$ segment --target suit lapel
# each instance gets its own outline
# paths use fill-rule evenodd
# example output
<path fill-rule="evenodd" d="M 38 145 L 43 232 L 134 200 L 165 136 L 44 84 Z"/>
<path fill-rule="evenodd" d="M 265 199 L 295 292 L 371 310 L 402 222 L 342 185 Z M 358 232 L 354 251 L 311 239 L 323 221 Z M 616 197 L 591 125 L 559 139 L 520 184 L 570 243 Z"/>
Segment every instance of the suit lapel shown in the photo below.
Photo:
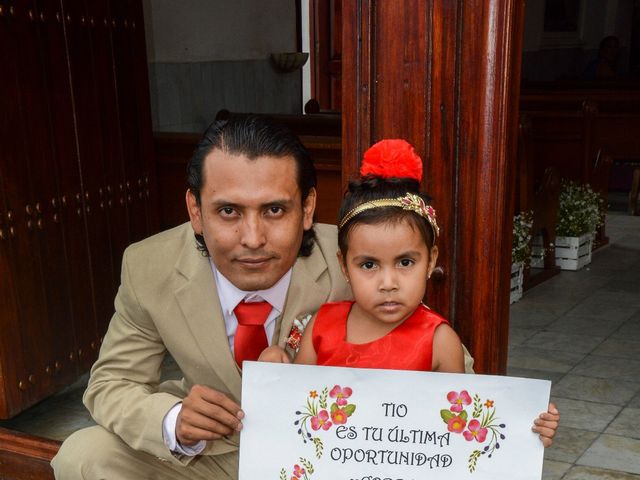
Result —
<path fill-rule="evenodd" d="M 184 316 L 184 320 L 202 354 L 209 364 L 215 374 L 227 387 L 229 391 L 238 399 L 240 398 L 241 382 L 240 372 L 229 350 L 228 340 L 218 294 L 208 258 L 202 257 L 191 242 L 185 242 L 185 247 L 176 265 L 177 269 L 184 278 L 184 282 L 176 289 L 175 294 L 179 306 Z"/>
<path fill-rule="evenodd" d="M 320 282 L 319 277 L 327 270 L 327 266 L 318 246 L 316 245 L 311 256 L 304 258 L 298 258 L 294 266 L 281 321 L 274 334 L 274 340 L 282 346 L 289 335 L 294 319 L 316 312 L 321 304 L 325 302 L 330 292 L 330 286 L 328 282 Z"/>

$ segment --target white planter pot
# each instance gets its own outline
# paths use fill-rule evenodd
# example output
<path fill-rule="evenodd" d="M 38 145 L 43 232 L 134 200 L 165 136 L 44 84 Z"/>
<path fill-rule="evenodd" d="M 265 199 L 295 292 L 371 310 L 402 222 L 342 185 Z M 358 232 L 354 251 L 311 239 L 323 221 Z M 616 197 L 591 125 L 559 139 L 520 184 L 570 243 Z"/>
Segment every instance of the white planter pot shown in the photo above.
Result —
<path fill-rule="evenodd" d="M 512 264 L 510 284 L 510 305 L 522 298 L 523 292 L 523 276 L 524 264 L 521 262 Z"/>
<path fill-rule="evenodd" d="M 530 262 L 530 268 L 544 268 L 544 261 L 545 251 L 543 243 L 543 239 L 542 235 L 538 235 L 533 238 L 532 243 Z"/>
<path fill-rule="evenodd" d="M 555 249 L 556 265 L 561 267 L 562 270 L 578 270 L 591 263 L 592 253 L 592 234 L 588 233 L 579 237 L 564 237 L 558 236 L 555 240 Z"/>

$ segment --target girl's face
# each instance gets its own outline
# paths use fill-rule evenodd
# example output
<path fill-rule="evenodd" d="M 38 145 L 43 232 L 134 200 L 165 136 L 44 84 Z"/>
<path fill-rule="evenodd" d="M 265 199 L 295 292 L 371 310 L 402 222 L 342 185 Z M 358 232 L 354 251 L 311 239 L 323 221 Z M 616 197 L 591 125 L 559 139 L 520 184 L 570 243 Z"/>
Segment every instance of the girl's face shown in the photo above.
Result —
<path fill-rule="evenodd" d="M 343 273 L 349 282 L 359 311 L 371 320 L 392 324 L 399 324 L 412 314 L 424 297 L 427 280 L 435 266 L 438 252 L 435 246 L 429 249 L 419 231 L 404 220 L 396 223 L 366 224 L 355 225 L 348 235 L 348 250 L 345 258 L 338 252 L 339 258 Z"/>

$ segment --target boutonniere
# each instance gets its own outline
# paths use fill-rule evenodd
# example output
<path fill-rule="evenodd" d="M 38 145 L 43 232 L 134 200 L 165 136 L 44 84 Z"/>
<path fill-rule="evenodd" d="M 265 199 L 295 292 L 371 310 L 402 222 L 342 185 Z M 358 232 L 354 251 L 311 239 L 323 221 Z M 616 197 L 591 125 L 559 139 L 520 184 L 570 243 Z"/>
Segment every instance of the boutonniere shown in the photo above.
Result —
<path fill-rule="evenodd" d="M 286 341 L 286 345 L 294 351 L 296 352 L 300 349 L 300 344 L 304 330 L 311 319 L 313 314 L 306 314 L 301 317 L 294 319 L 292 326 Z"/>

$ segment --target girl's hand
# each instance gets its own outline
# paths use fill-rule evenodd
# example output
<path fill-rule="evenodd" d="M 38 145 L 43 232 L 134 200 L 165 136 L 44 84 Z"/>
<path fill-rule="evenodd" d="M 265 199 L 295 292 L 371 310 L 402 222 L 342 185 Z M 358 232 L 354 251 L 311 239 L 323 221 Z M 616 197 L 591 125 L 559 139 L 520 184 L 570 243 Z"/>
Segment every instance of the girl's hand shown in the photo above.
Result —
<path fill-rule="evenodd" d="M 535 432 L 539 434 L 539 437 L 545 447 L 549 447 L 553 443 L 553 439 L 559 425 L 560 415 L 554 403 L 550 403 L 548 407 L 548 411 L 540 414 L 538 418 L 534 420 L 534 425 L 532 429 Z"/>
<path fill-rule="evenodd" d="M 291 363 L 289 358 L 285 351 L 279 346 L 274 345 L 265 349 L 259 356 L 258 361 L 268 362 L 275 363 Z"/>

